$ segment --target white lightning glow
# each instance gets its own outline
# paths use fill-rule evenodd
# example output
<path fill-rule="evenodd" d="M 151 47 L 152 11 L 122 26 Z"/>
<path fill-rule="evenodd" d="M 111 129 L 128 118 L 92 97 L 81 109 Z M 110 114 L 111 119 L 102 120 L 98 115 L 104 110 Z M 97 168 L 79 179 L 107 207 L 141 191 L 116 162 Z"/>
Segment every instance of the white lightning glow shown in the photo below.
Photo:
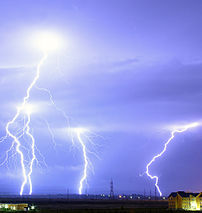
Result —
<path fill-rule="evenodd" d="M 0 166 L 8 162 L 9 153 L 15 150 L 15 153 L 9 156 L 11 157 L 18 153 L 20 157 L 20 164 L 22 169 L 22 173 L 23 179 L 20 189 L 20 195 L 24 194 L 24 189 L 27 184 L 29 187 L 29 194 L 31 195 L 33 190 L 31 177 L 33 170 L 33 166 L 35 162 L 39 165 L 39 162 L 36 156 L 38 154 L 42 157 L 44 165 L 46 165 L 44 157 L 38 149 L 36 145 L 35 139 L 31 131 L 30 125 L 31 121 L 31 116 L 36 109 L 30 102 L 30 95 L 31 91 L 34 87 L 48 94 L 50 102 L 55 108 L 58 111 L 62 114 L 66 122 L 69 129 L 71 129 L 68 133 L 70 132 L 73 146 L 82 147 L 82 156 L 84 161 L 83 174 L 80 180 L 79 185 L 79 194 L 83 193 L 82 192 L 83 186 L 83 182 L 87 180 L 87 171 L 89 167 L 93 170 L 92 164 L 88 158 L 88 153 L 93 154 L 98 157 L 93 151 L 88 151 L 87 147 L 82 138 L 87 129 L 79 128 L 74 128 L 73 133 L 71 128 L 69 128 L 69 119 L 64 110 L 63 110 L 56 105 L 54 101 L 51 93 L 48 89 L 39 87 L 36 85 L 40 77 L 41 68 L 48 56 L 48 53 L 61 47 L 61 42 L 59 38 L 55 34 L 43 33 L 39 33 L 34 38 L 34 47 L 41 50 L 43 52 L 43 56 L 39 62 L 36 69 L 36 73 L 33 79 L 30 84 L 26 90 L 26 94 L 20 106 L 17 107 L 17 111 L 15 115 L 6 125 L 6 135 L 0 139 L 0 143 L 3 143 L 9 137 L 13 140 L 12 144 L 8 150 L 6 151 L 5 158 L 1 164 L 0 162 Z M 47 120 L 45 120 L 49 132 L 51 136 L 54 147 L 56 147 L 56 142 L 54 134 Z M 22 142 L 23 137 L 26 141 L 26 145 L 29 145 L 29 148 L 25 147 Z M 14 126 L 18 125 L 19 124 L 22 126 L 16 131 L 14 131 Z M 74 138 L 76 137 L 80 145 L 74 143 Z M 86 135 L 88 141 L 92 144 L 92 140 Z M 29 154 L 27 160 L 25 154 Z M 27 153 L 23 153 L 25 149 Z"/>
<path fill-rule="evenodd" d="M 41 51 L 46 52 L 51 52 L 62 47 L 62 39 L 56 34 L 48 32 L 39 32 L 41 33 L 36 33 L 33 39 L 32 37 L 33 42 L 34 40 L 34 48 L 40 49 Z"/>
<path fill-rule="evenodd" d="M 192 123 L 188 125 L 186 125 L 184 126 L 179 129 L 175 129 L 171 132 L 171 136 L 168 140 L 164 145 L 164 147 L 162 151 L 158 154 L 153 157 L 151 161 L 147 164 L 146 168 L 146 172 L 147 176 L 151 178 L 152 180 L 155 179 L 155 185 L 161 197 L 162 195 L 162 193 L 158 184 L 159 180 L 159 177 L 157 176 L 152 176 L 149 172 L 149 168 L 154 161 L 158 158 L 162 156 L 167 149 L 168 144 L 174 139 L 176 133 L 181 133 L 186 131 L 191 128 L 193 128 L 199 126 L 199 123 L 195 122 L 196 123 Z"/>
<path fill-rule="evenodd" d="M 18 107 L 15 115 L 12 120 L 9 121 L 6 126 L 6 130 L 7 136 L 9 136 L 13 139 L 12 148 L 16 143 L 16 151 L 20 156 L 20 164 L 21 164 L 23 180 L 20 191 L 20 195 L 22 195 L 24 190 L 24 186 L 29 182 L 30 189 L 29 194 L 33 193 L 32 192 L 32 187 L 31 176 L 32 172 L 33 164 L 36 158 L 34 149 L 35 147 L 35 140 L 33 136 L 30 132 L 30 128 L 29 126 L 31 119 L 32 106 L 28 103 L 30 98 L 30 93 L 33 87 L 36 83 L 39 78 L 40 74 L 40 69 L 47 57 L 47 54 L 44 53 L 44 54 L 38 65 L 37 64 L 36 74 L 33 80 L 29 86 L 26 91 L 26 95 L 23 99 L 22 105 Z M 30 137 L 32 142 L 31 146 L 32 154 L 31 163 L 30 161 L 29 169 L 26 170 L 25 161 L 24 155 L 21 149 L 21 143 L 19 137 L 12 133 L 11 126 L 16 123 L 19 118 L 21 114 L 21 113 L 26 114 L 26 118 L 27 120 L 24 125 L 21 129 L 22 131 L 22 135 L 26 134 Z"/>
<path fill-rule="evenodd" d="M 20 163 L 22 170 L 23 181 L 20 190 L 20 195 L 22 195 L 26 184 L 29 184 L 29 194 L 32 194 L 32 185 L 31 176 L 33 169 L 33 163 L 37 160 L 35 152 L 36 143 L 35 145 L 35 139 L 30 130 L 31 115 L 34 110 L 33 106 L 29 103 L 30 99 L 30 93 L 33 88 L 36 84 L 40 76 L 41 68 L 47 58 L 48 52 L 57 49 L 61 44 L 57 36 L 53 34 L 47 33 L 39 33 L 35 38 L 33 42 L 35 47 L 43 51 L 43 56 L 39 62 L 36 69 L 36 73 L 32 81 L 28 87 L 26 91 L 26 95 L 23 99 L 22 103 L 18 108 L 17 106 L 17 111 L 13 119 L 9 121 L 6 125 L 6 135 L 0 139 L 0 142 L 4 142 L 8 137 L 11 137 L 13 141 L 11 146 L 6 152 L 6 156 L 4 161 L 0 165 L 3 165 L 8 159 L 8 155 L 11 150 L 15 147 L 16 151 L 20 157 Z M 27 164 L 27 162 L 23 153 L 22 148 L 26 148 L 22 144 L 20 137 L 27 135 L 31 141 L 30 147 L 31 149 L 31 158 L 26 167 L 25 161 Z M 24 123 L 17 133 L 12 132 L 12 126 L 18 123 L 20 118 L 23 114 Z"/>
<path fill-rule="evenodd" d="M 75 131 L 76 131 L 79 142 L 81 144 L 83 155 L 84 163 L 83 174 L 81 178 L 79 186 L 79 190 L 78 190 L 80 195 L 82 194 L 83 184 L 83 183 L 87 178 L 87 172 L 88 164 L 89 164 L 88 162 L 87 151 L 85 143 L 82 139 L 81 134 L 85 133 L 86 131 L 85 129 L 81 128 L 76 128 Z"/>
<path fill-rule="evenodd" d="M 37 89 L 44 92 L 48 94 L 50 102 L 58 112 L 60 112 L 65 120 L 68 128 L 67 129 L 70 134 L 72 141 L 72 145 L 78 148 L 78 146 L 75 142 L 75 136 L 74 136 L 76 133 L 76 137 L 82 149 L 83 167 L 82 177 L 81 178 L 79 182 L 78 192 L 81 196 L 82 193 L 84 180 L 85 181 L 87 181 L 87 171 L 89 167 L 93 172 L 93 166 L 91 162 L 88 157 L 88 153 L 95 155 L 98 159 L 99 157 L 95 152 L 87 150 L 87 146 L 82 138 L 82 136 L 86 136 L 84 137 L 88 139 L 86 140 L 91 143 L 93 145 L 95 145 L 91 139 L 85 133 L 89 132 L 90 131 L 84 128 L 71 128 L 69 124 L 69 119 L 67 115 L 64 110 L 57 106 L 50 91 L 46 88 L 44 88 L 36 86 Z M 56 144 L 53 132 L 51 130 L 49 125 L 47 121 L 45 121 L 51 136 L 51 137 L 55 147 L 56 145 Z"/>
<path fill-rule="evenodd" d="M 31 104 L 26 103 L 23 108 L 22 111 L 25 115 L 32 114 L 34 111 L 34 106 Z"/>

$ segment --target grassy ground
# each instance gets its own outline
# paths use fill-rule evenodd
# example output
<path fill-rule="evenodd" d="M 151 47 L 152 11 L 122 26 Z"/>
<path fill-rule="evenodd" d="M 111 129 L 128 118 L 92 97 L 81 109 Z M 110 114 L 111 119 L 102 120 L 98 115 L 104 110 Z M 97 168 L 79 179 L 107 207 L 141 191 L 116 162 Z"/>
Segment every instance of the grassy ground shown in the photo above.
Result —
<path fill-rule="evenodd" d="M 71 209 L 45 209 L 39 210 L 39 212 L 44 213 L 181 213 L 184 211 L 180 210 L 175 210 L 177 211 L 164 209 L 154 208 L 139 208 L 141 209 L 136 208 L 134 209 Z M 186 212 L 188 212 L 187 210 Z"/>
<path fill-rule="evenodd" d="M 0 203 L 25 203 L 34 204 L 37 208 L 36 213 L 93 213 L 181 213 L 184 211 L 176 211 L 168 210 L 168 202 L 165 200 L 108 200 L 79 200 L 57 199 L 51 199 L 21 198 L 1 198 Z"/>

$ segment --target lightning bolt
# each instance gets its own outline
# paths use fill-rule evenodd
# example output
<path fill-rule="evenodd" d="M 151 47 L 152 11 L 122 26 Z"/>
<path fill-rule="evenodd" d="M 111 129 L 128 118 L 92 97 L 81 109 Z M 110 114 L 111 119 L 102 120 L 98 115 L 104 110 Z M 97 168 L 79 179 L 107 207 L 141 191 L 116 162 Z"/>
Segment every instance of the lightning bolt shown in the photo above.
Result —
<path fill-rule="evenodd" d="M 158 184 L 159 180 L 159 177 L 157 176 L 152 176 L 149 172 L 149 168 L 156 159 L 160 157 L 166 152 L 168 144 L 173 140 L 176 134 L 177 133 L 181 133 L 186 131 L 191 128 L 197 127 L 200 124 L 196 122 L 194 123 L 192 123 L 188 125 L 184 126 L 183 127 L 179 129 L 175 129 L 171 132 L 171 136 L 168 140 L 164 145 L 164 147 L 162 151 L 160 153 L 153 157 L 151 161 L 147 164 L 146 168 L 146 172 L 147 176 L 153 180 L 154 178 L 155 182 L 155 185 L 161 197 L 162 195 L 162 193 Z"/>
<path fill-rule="evenodd" d="M 88 162 L 87 151 L 84 141 L 82 139 L 81 135 L 84 131 L 81 129 L 79 128 L 76 130 L 77 134 L 78 140 L 82 148 L 84 163 L 83 175 L 82 175 L 79 186 L 79 190 L 78 191 L 80 195 L 82 194 L 83 184 L 84 181 L 87 180 L 87 172 L 88 164 L 89 164 Z"/>
<path fill-rule="evenodd" d="M 82 138 L 82 134 L 87 138 L 88 142 L 89 142 L 93 145 L 95 145 L 91 139 L 85 134 L 83 133 L 90 132 L 86 129 L 82 128 L 70 128 L 69 119 L 69 118 L 65 112 L 64 110 L 57 106 L 54 100 L 53 96 L 50 91 L 46 88 L 44 88 L 36 86 L 37 89 L 44 92 L 48 94 L 50 103 L 52 104 L 57 111 L 61 113 L 65 120 L 68 126 L 68 129 L 71 137 L 72 143 L 73 146 L 77 146 L 75 142 L 75 137 L 73 133 L 77 134 L 76 135 L 76 137 L 82 149 L 82 156 L 84 165 L 83 168 L 82 176 L 79 182 L 79 185 L 78 192 L 81 196 L 82 193 L 84 180 L 85 181 L 87 181 L 87 171 L 89 167 L 92 171 L 94 171 L 93 166 L 90 160 L 89 161 L 88 153 L 92 154 L 96 156 L 96 158 L 100 159 L 96 152 L 95 152 L 88 150 L 86 144 Z M 47 121 L 45 121 L 47 126 L 48 126 L 49 131 L 55 146 L 56 146 L 56 144 L 53 132 L 51 130 L 49 125 Z"/>
<path fill-rule="evenodd" d="M 43 56 L 39 62 L 36 69 L 36 73 L 33 80 L 32 81 L 26 91 L 26 94 L 20 107 L 17 108 L 17 111 L 15 115 L 12 120 L 8 121 L 6 125 L 6 136 L 2 137 L 0 140 L 0 142 L 4 142 L 9 136 L 13 141 L 12 144 L 8 151 L 6 153 L 6 158 L 4 162 L 3 163 L 7 161 L 8 157 L 8 152 L 12 150 L 13 147 L 16 147 L 16 152 L 19 154 L 20 158 L 20 162 L 22 170 L 23 181 L 21 185 L 20 191 L 20 195 L 22 195 L 24 190 L 25 185 L 28 183 L 29 185 L 29 193 L 31 196 L 32 192 L 32 185 L 31 176 L 33 169 L 33 165 L 36 159 L 35 150 L 35 139 L 33 135 L 31 134 L 30 129 L 31 113 L 27 108 L 28 103 L 30 99 L 30 93 L 33 88 L 37 82 L 40 76 L 40 73 L 41 67 L 44 63 L 47 58 L 47 54 L 48 53 L 44 52 Z M 21 149 L 23 146 L 20 140 L 20 138 L 25 135 L 27 135 L 31 140 L 31 151 L 32 155 L 31 160 L 29 164 L 27 169 L 25 163 L 26 161 L 23 152 Z M 13 125 L 18 122 L 18 120 L 22 114 L 24 114 L 26 111 L 26 115 L 24 118 L 24 126 L 20 129 L 21 135 L 19 136 L 16 134 L 12 132 L 12 125 Z"/>
<path fill-rule="evenodd" d="M 13 156 L 17 153 L 20 157 L 20 163 L 22 170 L 22 174 L 23 180 L 20 189 L 20 195 L 22 195 L 24 191 L 25 186 L 28 185 L 29 187 L 29 195 L 33 194 L 32 193 L 32 182 L 31 177 L 33 170 L 33 166 L 35 162 L 40 165 L 38 160 L 36 156 L 38 154 L 42 157 L 43 163 L 46 165 L 44 157 L 38 148 L 37 148 L 35 139 L 31 131 L 30 125 L 31 121 L 31 115 L 32 113 L 30 109 L 29 111 L 30 93 L 34 87 L 38 89 L 47 93 L 49 97 L 50 102 L 55 108 L 58 111 L 62 114 L 69 128 L 69 119 L 64 110 L 58 107 L 55 103 L 53 97 L 51 93 L 48 89 L 39 87 L 37 85 L 38 79 L 39 81 L 42 66 L 46 60 L 48 56 L 49 51 L 52 51 L 60 46 L 57 39 L 56 35 L 50 35 L 46 33 L 40 36 L 36 41 L 36 44 L 39 49 L 43 51 L 43 56 L 37 65 L 36 73 L 33 79 L 26 90 L 26 95 L 25 95 L 21 104 L 17 109 L 17 111 L 13 118 L 6 125 L 6 135 L 0 139 L 0 143 L 2 143 L 9 138 L 13 139 L 10 147 L 5 154 L 5 158 L 1 164 L 0 162 L 0 166 L 8 162 L 9 157 Z M 88 157 L 88 154 L 93 154 L 97 156 L 95 152 L 89 151 L 81 136 L 84 133 L 82 128 L 76 128 L 76 134 L 77 140 L 80 144 L 82 149 L 82 154 L 84 162 L 83 174 L 80 181 L 79 190 L 79 194 L 82 194 L 83 182 L 87 180 L 87 171 L 90 167 L 93 171 L 93 167 Z M 51 136 L 54 147 L 57 146 L 54 134 L 47 120 L 45 120 L 49 132 Z M 72 131 L 68 131 L 70 132 L 72 141 L 72 145 L 77 145 L 74 140 L 75 136 Z M 23 122 L 22 126 L 17 131 L 13 128 L 17 126 L 17 125 Z M 89 137 L 85 135 L 90 143 L 93 143 Z M 15 151 L 14 155 L 13 153 L 9 155 L 10 152 L 13 152 L 14 149 Z M 22 145 L 25 140 L 26 145 Z M 29 149 L 25 146 L 29 145 Z M 23 119 L 20 118 L 23 117 Z"/>

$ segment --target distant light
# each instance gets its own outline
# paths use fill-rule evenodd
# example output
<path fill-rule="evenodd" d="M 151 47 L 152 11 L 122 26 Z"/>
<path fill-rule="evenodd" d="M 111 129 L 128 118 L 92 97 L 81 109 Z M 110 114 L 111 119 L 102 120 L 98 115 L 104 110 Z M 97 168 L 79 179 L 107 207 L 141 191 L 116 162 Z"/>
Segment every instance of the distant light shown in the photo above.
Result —
<path fill-rule="evenodd" d="M 201 123 L 197 122 L 193 122 L 193 123 L 186 125 L 178 125 L 172 126 L 172 129 L 187 129 L 196 127 L 201 125 Z"/>
<path fill-rule="evenodd" d="M 196 200 L 192 201 L 191 202 L 191 206 L 190 210 L 197 210 L 197 205 Z"/>
<path fill-rule="evenodd" d="M 34 105 L 30 104 L 26 104 L 23 108 L 24 109 L 22 109 L 25 114 L 32 114 L 35 110 L 35 109 Z"/>
<path fill-rule="evenodd" d="M 61 38 L 56 34 L 55 33 L 47 32 L 43 32 L 36 34 L 33 39 L 34 47 L 35 47 L 41 50 L 41 51 L 48 52 L 53 51 L 57 49 L 61 48 L 62 44 Z"/>
<path fill-rule="evenodd" d="M 84 133 L 88 131 L 87 129 L 83 128 L 79 128 L 81 127 L 77 128 L 73 128 L 72 130 L 77 133 Z"/>
<path fill-rule="evenodd" d="M 193 128 L 200 125 L 198 122 L 195 122 L 189 125 L 188 124 L 188 128 Z"/>

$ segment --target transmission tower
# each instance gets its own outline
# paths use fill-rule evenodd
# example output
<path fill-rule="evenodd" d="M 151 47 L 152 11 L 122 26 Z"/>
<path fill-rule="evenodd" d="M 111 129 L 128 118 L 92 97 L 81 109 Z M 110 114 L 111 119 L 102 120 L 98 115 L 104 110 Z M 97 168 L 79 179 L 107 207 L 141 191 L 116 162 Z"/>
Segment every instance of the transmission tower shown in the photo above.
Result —
<path fill-rule="evenodd" d="M 113 184 L 113 180 L 111 178 L 110 185 L 110 198 L 113 199 L 114 197 L 114 193 Z"/>

